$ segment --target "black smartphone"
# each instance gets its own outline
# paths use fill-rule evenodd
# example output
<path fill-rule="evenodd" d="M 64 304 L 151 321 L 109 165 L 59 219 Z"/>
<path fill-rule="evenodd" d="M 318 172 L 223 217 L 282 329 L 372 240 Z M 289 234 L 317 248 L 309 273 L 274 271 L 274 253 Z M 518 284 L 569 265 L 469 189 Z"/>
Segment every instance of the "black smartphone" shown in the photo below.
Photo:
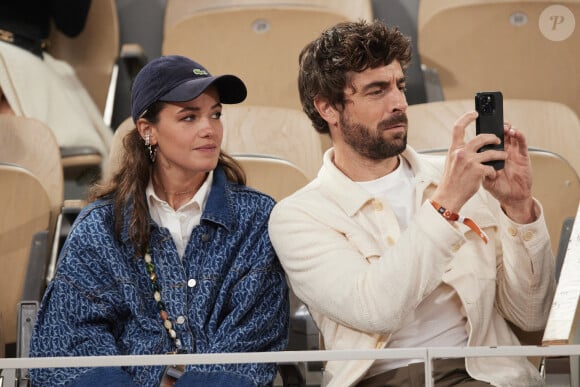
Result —
<path fill-rule="evenodd" d="M 478 113 L 476 121 L 476 134 L 485 133 L 491 133 L 496 135 L 502 142 L 497 145 L 488 145 L 484 146 L 477 151 L 480 152 L 491 149 L 500 150 L 504 150 L 504 130 L 503 107 L 503 98 L 502 93 L 498 91 L 492 92 L 478 92 L 475 96 L 475 108 Z M 483 164 L 492 165 L 497 170 L 504 168 L 504 160 L 494 160 Z"/>

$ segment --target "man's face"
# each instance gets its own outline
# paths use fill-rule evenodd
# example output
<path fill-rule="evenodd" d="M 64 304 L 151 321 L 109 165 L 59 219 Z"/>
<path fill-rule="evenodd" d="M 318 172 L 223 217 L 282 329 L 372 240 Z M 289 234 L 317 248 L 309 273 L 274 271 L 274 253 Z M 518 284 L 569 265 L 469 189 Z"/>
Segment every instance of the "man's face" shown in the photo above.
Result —
<path fill-rule="evenodd" d="M 403 152 L 406 146 L 407 138 L 407 121 L 406 112 L 407 104 L 404 92 L 405 84 L 405 76 L 399 63 L 395 60 L 391 64 L 373 69 L 368 69 L 360 73 L 352 73 L 350 78 L 352 87 L 348 86 L 345 91 L 346 103 L 344 111 L 340 115 L 340 127 L 343 141 L 359 154 L 367 159 L 378 160 L 393 157 Z"/>

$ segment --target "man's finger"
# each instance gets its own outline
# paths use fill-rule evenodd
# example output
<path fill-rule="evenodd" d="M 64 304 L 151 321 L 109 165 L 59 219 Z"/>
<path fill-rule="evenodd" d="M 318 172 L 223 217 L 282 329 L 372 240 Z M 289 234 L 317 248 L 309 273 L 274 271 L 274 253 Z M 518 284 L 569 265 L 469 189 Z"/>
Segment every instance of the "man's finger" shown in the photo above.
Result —
<path fill-rule="evenodd" d="M 456 148 L 463 145 L 465 142 L 465 131 L 466 127 L 476 119 L 477 115 L 477 111 L 474 111 L 463 114 L 454 124 L 452 138 L 451 148 Z"/>

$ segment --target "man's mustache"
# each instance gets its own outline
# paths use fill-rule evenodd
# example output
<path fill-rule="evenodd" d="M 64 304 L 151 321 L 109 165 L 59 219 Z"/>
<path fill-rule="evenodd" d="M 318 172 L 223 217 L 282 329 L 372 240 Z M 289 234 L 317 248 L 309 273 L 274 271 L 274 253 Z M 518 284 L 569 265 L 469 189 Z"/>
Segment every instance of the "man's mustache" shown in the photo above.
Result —
<path fill-rule="evenodd" d="M 402 112 L 398 112 L 393 114 L 394 115 L 389 118 L 379 123 L 378 128 L 381 130 L 385 130 L 390 128 L 394 126 L 403 125 L 407 126 L 408 122 L 407 118 L 406 113 Z"/>

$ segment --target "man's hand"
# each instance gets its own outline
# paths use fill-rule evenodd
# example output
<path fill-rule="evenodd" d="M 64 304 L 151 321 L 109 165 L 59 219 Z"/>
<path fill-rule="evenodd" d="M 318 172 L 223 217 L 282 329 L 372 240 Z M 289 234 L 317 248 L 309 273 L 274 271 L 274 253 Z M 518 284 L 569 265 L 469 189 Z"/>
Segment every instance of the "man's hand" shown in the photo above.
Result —
<path fill-rule="evenodd" d="M 489 175 L 484 177 L 483 185 L 500 203 L 505 213 L 514 221 L 518 223 L 529 223 L 535 220 L 537 217 L 531 191 L 532 187 L 532 174 L 531 163 L 528 152 L 526 140 L 522 132 L 515 130 L 508 122 L 504 126 L 504 149 L 507 156 L 504 169 L 500 170 L 493 176 Z"/>
<path fill-rule="evenodd" d="M 452 212 L 459 212 L 464 203 L 475 194 L 480 187 L 484 178 L 495 182 L 497 178 L 497 171 L 491 166 L 482 163 L 493 160 L 506 160 L 507 152 L 503 151 L 491 150 L 479 153 L 477 151 L 481 146 L 501 143 L 499 138 L 492 134 L 481 134 L 465 143 L 465 128 L 477 118 L 477 112 L 473 111 L 463 115 L 454 123 L 452 142 L 448 152 L 444 173 L 440 184 L 431 198 Z"/>

